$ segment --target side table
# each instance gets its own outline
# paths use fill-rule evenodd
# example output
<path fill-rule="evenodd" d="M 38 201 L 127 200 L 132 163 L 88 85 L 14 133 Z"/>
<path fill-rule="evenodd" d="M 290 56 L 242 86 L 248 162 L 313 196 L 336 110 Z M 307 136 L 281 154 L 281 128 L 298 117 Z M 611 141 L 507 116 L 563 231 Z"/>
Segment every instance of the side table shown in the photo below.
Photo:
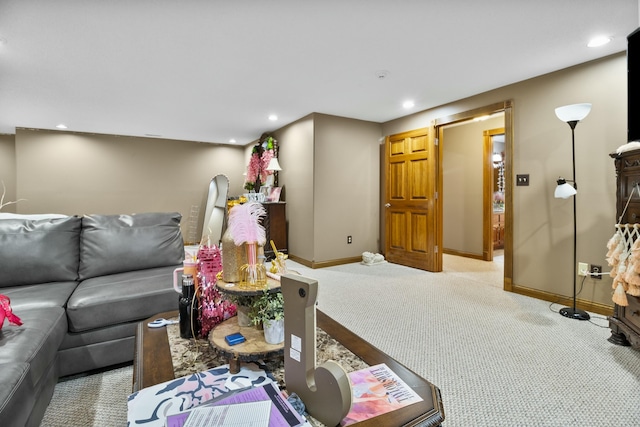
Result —
<path fill-rule="evenodd" d="M 238 325 L 237 315 L 217 325 L 210 333 L 208 339 L 211 346 L 220 354 L 229 359 L 229 369 L 231 373 L 239 373 L 241 362 L 257 361 L 263 359 L 282 356 L 284 353 L 284 342 L 277 344 L 269 344 L 265 341 L 263 331 L 253 326 L 242 327 Z M 239 332 L 246 338 L 246 342 L 231 346 L 225 341 L 225 336 Z"/>

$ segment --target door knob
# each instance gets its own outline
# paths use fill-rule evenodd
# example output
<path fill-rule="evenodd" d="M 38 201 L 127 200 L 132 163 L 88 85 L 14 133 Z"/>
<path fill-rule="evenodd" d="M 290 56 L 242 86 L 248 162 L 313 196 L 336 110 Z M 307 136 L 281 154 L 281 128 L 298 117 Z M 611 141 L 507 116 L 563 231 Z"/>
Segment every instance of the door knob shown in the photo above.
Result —
<path fill-rule="evenodd" d="M 390 203 L 386 203 L 384 206 L 387 208 L 391 207 L 391 204 Z"/>

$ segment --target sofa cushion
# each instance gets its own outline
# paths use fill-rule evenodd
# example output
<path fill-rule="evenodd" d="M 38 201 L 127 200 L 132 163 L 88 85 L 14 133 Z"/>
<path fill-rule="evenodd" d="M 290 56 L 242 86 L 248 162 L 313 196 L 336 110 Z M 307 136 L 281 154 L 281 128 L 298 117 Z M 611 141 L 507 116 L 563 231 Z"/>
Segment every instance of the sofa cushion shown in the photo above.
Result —
<path fill-rule="evenodd" d="M 26 363 L 0 363 L 0 418 L 3 426 L 12 427 L 21 427 L 26 425 L 35 402 L 35 392 L 32 384 L 28 377 L 29 373 L 29 365 Z"/>
<path fill-rule="evenodd" d="M 79 246 L 81 217 L 72 217 L 41 219 L 37 220 L 25 219 L 4 219 L 0 220 L 0 281 L 0 287 L 63 281 L 73 281 L 78 278 Z"/>
<path fill-rule="evenodd" d="M 29 378 L 35 389 L 39 382 L 57 356 L 57 352 L 64 339 L 67 329 L 67 322 L 64 309 L 60 307 L 49 307 L 20 311 L 20 316 L 23 322 L 23 326 L 5 325 L 0 332 L 0 363 L 26 363 L 30 364 L 29 373 Z"/>
<path fill-rule="evenodd" d="M 82 332 L 68 332 L 65 337 L 61 345 L 59 353 L 63 350 L 72 348 L 83 347 L 89 345 L 117 340 L 125 338 L 134 337 L 139 323 L 135 321 L 134 322 L 130 322 L 107 326 Z"/>
<path fill-rule="evenodd" d="M 177 264 L 181 263 L 184 255 L 184 245 L 180 229 L 181 214 L 177 213 L 143 213 L 131 215 L 90 215 L 82 218 L 82 231 L 80 243 L 80 256 L 79 275 L 81 280 L 100 276 Z"/>
<path fill-rule="evenodd" d="M 68 300 L 79 283 L 73 281 L 60 282 L 18 286 L 2 288 L 0 292 L 10 298 L 13 311 L 16 315 L 20 316 L 20 312 L 24 310 L 45 307 L 65 307 Z"/>
<path fill-rule="evenodd" d="M 67 313 L 70 332 L 80 332 L 122 323 L 142 320 L 160 312 L 177 310 L 179 294 L 173 290 L 173 270 L 181 265 L 170 266 L 97 277 L 85 280 L 79 284 L 67 304 Z"/>

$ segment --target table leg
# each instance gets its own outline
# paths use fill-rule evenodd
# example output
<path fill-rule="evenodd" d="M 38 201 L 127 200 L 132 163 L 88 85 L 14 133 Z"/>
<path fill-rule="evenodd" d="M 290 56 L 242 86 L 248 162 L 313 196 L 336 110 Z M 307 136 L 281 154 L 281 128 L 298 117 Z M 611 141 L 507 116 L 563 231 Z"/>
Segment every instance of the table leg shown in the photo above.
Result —
<path fill-rule="evenodd" d="M 239 359 L 235 358 L 230 358 L 229 361 L 229 369 L 230 373 L 235 374 L 236 374 L 240 371 L 241 363 Z"/>

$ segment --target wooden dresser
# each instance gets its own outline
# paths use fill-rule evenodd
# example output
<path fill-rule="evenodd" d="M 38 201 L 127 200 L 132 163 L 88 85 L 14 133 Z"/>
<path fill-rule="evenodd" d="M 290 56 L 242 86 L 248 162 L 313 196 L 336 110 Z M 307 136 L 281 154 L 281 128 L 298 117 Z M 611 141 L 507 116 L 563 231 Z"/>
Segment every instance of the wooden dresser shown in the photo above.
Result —
<path fill-rule="evenodd" d="M 640 184 L 640 150 L 634 150 L 619 154 L 615 153 L 609 154 L 614 160 L 615 165 L 617 189 L 616 196 L 616 220 L 618 220 L 624 211 L 624 215 L 620 221 L 621 224 L 627 224 L 640 223 L 640 196 L 636 190 L 625 211 L 625 207 L 634 185 Z M 640 298 L 626 294 L 629 305 L 625 307 L 615 304 L 613 314 L 609 319 L 609 324 L 612 334 L 608 341 L 620 345 L 630 345 L 636 348 L 640 348 Z"/>

